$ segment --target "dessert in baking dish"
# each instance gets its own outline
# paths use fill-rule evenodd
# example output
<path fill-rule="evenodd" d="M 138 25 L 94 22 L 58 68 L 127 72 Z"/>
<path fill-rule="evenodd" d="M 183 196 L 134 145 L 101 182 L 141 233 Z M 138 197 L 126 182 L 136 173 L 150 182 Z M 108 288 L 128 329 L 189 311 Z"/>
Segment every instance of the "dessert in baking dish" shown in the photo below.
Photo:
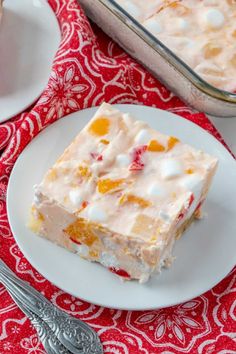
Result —
<path fill-rule="evenodd" d="M 163 2 L 163 0 L 145 0 L 147 1 L 141 0 L 130 1 L 128 0 L 118 0 L 119 5 L 121 6 L 130 14 L 137 20 L 141 22 L 147 19 L 157 12 L 160 8 Z"/>
<path fill-rule="evenodd" d="M 120 5 L 145 27 L 149 31 L 155 36 L 193 69 L 198 74 L 205 80 L 217 88 L 232 92 L 236 92 L 236 46 L 235 42 L 236 38 L 236 0 L 230 0 L 161 0 L 157 1 L 153 0 L 146 1 L 138 0 L 115 0 Z"/>
<path fill-rule="evenodd" d="M 134 120 L 129 114 L 125 114 L 107 104 L 103 104 L 92 119 L 79 134 L 47 173 L 40 184 L 35 187 L 35 195 L 31 213 L 30 228 L 36 233 L 79 255 L 85 259 L 98 262 L 114 273 L 126 279 L 137 279 L 141 282 L 147 281 L 151 274 L 159 272 L 163 266 L 169 266 L 172 261 L 172 249 L 175 242 L 194 219 L 199 217 L 201 205 L 205 199 L 217 166 L 217 159 L 180 141 L 177 137 L 164 135 L 152 129 L 144 122 Z"/>

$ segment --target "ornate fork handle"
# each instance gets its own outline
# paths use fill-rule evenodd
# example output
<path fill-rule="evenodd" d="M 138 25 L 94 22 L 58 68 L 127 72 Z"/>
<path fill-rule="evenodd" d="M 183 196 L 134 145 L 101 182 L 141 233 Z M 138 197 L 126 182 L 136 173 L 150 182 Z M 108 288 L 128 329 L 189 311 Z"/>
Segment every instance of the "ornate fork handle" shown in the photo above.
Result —
<path fill-rule="evenodd" d="M 11 296 L 20 309 L 21 309 L 29 319 L 37 331 L 39 337 L 47 353 L 48 354 L 70 354 L 70 352 L 65 348 L 45 322 L 43 321 L 37 316 L 29 310 L 25 308 L 21 302 L 12 294 L 8 287 L 8 285 L 3 276 L 0 273 L 0 280 L 5 286 Z"/>
<path fill-rule="evenodd" d="M 22 303 L 25 308 L 36 315 L 47 324 L 61 343 L 70 351 L 75 354 L 102 354 L 103 350 L 98 335 L 85 323 L 68 315 L 54 306 L 41 294 L 25 282 L 20 279 L 0 260 L 0 270 L 11 294 Z"/>

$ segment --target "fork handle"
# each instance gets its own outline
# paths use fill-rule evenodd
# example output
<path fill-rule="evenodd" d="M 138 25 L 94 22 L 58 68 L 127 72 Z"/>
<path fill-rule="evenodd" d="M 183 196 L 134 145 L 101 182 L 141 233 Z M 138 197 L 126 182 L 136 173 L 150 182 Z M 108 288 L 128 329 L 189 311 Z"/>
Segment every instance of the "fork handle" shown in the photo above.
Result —
<path fill-rule="evenodd" d="M 46 298 L 27 283 L 19 278 L 6 266 L 4 262 L 0 260 L 0 279 L 2 279 L 8 287 L 13 295 L 31 312 L 37 316 L 47 324 L 58 339 L 72 354 L 102 354 L 103 351 L 101 343 L 97 334 L 89 325 L 78 319 L 67 315 L 67 314 L 51 304 Z"/>
<path fill-rule="evenodd" d="M 16 303 L 21 310 L 28 318 L 31 322 L 31 323 L 35 328 L 42 343 L 47 353 L 48 354 L 70 354 L 70 353 L 62 344 L 57 338 L 52 331 L 44 321 L 43 321 L 36 315 L 24 306 L 21 302 L 18 297 L 16 297 L 9 286 L 9 284 L 6 280 L 2 274 L 0 274 L 0 280 L 5 287 L 15 303 Z"/>

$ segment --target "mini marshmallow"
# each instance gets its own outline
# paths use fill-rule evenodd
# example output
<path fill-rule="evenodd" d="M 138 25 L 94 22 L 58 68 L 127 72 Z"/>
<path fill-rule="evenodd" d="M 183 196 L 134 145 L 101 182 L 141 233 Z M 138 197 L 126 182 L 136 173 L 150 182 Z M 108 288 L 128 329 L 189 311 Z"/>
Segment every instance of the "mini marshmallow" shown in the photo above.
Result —
<path fill-rule="evenodd" d="M 141 145 L 144 144 L 149 144 L 147 143 L 151 140 L 151 136 L 148 130 L 146 129 L 141 129 L 140 131 L 135 138 L 135 142 Z"/>
<path fill-rule="evenodd" d="M 93 205 L 88 208 L 88 217 L 91 221 L 98 222 L 104 222 L 106 221 L 108 216 L 106 212 L 99 207 L 95 205 Z"/>
<path fill-rule="evenodd" d="M 69 198 L 71 202 L 74 206 L 79 207 L 82 201 L 81 191 L 77 189 L 74 189 L 69 192 Z"/>
<path fill-rule="evenodd" d="M 225 21 L 225 18 L 222 12 L 217 9 L 212 8 L 212 9 L 207 10 L 207 11 L 204 15 L 206 24 L 213 28 L 218 28 L 222 27 Z"/>
<path fill-rule="evenodd" d="M 193 174 L 191 175 L 185 176 L 180 182 L 180 186 L 181 186 L 187 190 L 185 191 L 191 191 L 194 195 L 195 199 L 199 198 L 202 188 L 203 181 L 201 176 L 197 174 Z"/>
<path fill-rule="evenodd" d="M 125 167 L 129 166 L 131 162 L 131 157 L 130 159 L 129 155 L 125 154 L 119 154 L 118 156 L 117 154 L 116 160 L 119 166 L 121 167 Z"/>
<path fill-rule="evenodd" d="M 162 28 L 160 23 L 155 19 L 153 18 L 152 18 L 148 19 L 148 20 L 144 22 L 144 27 L 149 31 L 155 35 L 156 35 L 162 32 Z"/>
<path fill-rule="evenodd" d="M 180 222 L 182 223 L 190 217 L 196 208 L 196 207 L 200 201 L 203 185 L 203 180 L 200 175 L 196 174 L 192 174 L 194 175 L 190 175 L 186 176 L 181 180 L 180 185 L 186 189 L 186 191 L 192 192 L 194 196 L 194 200 L 183 220 Z"/>
<path fill-rule="evenodd" d="M 179 30 L 184 31 L 188 30 L 189 28 L 189 24 L 186 20 L 182 18 L 178 18 L 177 21 L 177 25 Z"/>
<path fill-rule="evenodd" d="M 124 122 L 127 126 L 128 127 L 132 126 L 133 122 L 133 120 L 130 114 L 129 113 L 125 113 L 123 116 L 123 120 Z"/>
<path fill-rule="evenodd" d="M 164 179 L 171 179 L 180 176 L 183 172 L 183 171 L 181 164 L 175 159 L 173 159 L 169 158 L 171 159 L 166 159 L 161 162 L 161 174 Z"/>
<path fill-rule="evenodd" d="M 36 206 L 40 204 L 43 199 L 43 197 L 40 191 L 39 190 L 38 185 L 34 185 L 33 187 L 34 191 L 34 196 L 33 201 Z"/>

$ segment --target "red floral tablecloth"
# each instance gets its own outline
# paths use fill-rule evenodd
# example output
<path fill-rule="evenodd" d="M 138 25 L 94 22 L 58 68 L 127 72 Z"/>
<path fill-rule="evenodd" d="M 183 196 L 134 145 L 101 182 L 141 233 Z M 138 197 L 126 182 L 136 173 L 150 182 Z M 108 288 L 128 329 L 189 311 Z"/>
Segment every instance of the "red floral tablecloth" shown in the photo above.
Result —
<path fill-rule="evenodd" d="M 104 100 L 111 103 L 131 103 L 148 105 L 172 111 L 200 125 L 223 142 L 219 134 L 204 114 L 197 113 L 189 108 L 124 52 L 95 26 L 91 27 L 88 21 L 76 0 L 48 0 L 58 19 L 62 34 L 62 41 L 54 61 L 50 78 L 47 87 L 35 106 L 11 120 L 0 126 L 0 254 L 2 259 L 22 278 L 39 290 L 56 305 L 70 314 L 78 317 L 90 324 L 99 334 L 104 346 L 104 352 L 112 354 L 195 353 L 205 354 L 216 353 L 236 353 L 236 280 L 236 270 L 232 271 L 223 281 L 214 288 L 201 296 L 181 305 L 155 311 L 131 312 L 107 309 L 87 303 L 68 294 L 55 287 L 40 275 L 26 260 L 16 244 L 10 230 L 7 218 L 5 197 L 9 175 L 17 158 L 26 145 L 45 127 L 63 116 L 81 109 L 101 104 Z M 41 354 L 45 353 L 34 330 L 25 316 L 17 307 L 11 299 L 2 285 L 0 285 L 0 353 L 23 354 Z"/>

